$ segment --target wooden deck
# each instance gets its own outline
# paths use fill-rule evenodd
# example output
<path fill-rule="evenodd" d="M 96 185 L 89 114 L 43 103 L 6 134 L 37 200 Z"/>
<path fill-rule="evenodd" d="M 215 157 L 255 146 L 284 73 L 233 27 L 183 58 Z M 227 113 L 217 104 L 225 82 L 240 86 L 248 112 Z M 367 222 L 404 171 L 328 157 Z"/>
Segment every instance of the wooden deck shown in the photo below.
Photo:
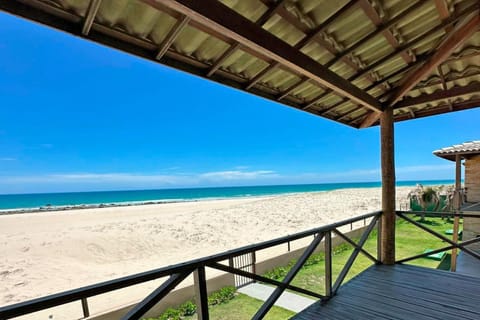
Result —
<path fill-rule="evenodd" d="M 476 320 L 480 319 L 480 278 L 457 274 L 444 271 L 406 265 L 384 266 L 380 265 L 371 267 L 341 287 L 336 296 L 323 305 L 316 303 L 295 316 L 291 319 L 340 319 L 344 320 L 353 319 L 437 319 L 448 320 L 469 319 Z"/>

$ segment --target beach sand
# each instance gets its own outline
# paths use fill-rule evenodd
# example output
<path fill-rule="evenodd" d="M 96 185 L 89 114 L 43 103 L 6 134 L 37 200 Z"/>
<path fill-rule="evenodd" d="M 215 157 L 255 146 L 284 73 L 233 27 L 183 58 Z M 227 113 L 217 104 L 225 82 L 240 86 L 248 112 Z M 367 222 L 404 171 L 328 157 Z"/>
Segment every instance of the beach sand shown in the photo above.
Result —
<path fill-rule="evenodd" d="M 262 241 L 317 227 L 358 215 L 381 209 L 381 188 L 364 188 L 264 197 L 135 206 L 6 215 L 0 216 L 0 250 L 2 257 L 0 261 L 0 306 L 14 303 L 46 295 L 156 268 Z M 111 307 L 139 299 L 133 290 L 116 296 L 98 305 Z M 397 198 L 403 204 L 411 187 L 399 187 L 397 191 Z"/>

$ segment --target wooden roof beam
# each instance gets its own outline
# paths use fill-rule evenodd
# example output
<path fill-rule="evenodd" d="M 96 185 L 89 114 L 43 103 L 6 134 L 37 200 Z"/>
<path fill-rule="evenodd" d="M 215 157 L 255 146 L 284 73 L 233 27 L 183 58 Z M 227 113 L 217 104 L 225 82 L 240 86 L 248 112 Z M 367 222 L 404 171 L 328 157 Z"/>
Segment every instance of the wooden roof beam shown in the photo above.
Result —
<path fill-rule="evenodd" d="M 382 113 L 380 112 L 378 112 L 372 111 L 362 122 L 359 127 L 360 128 L 366 128 L 371 126 L 377 122 L 380 118 Z"/>
<path fill-rule="evenodd" d="M 461 45 L 475 33 L 476 33 L 480 24 L 480 16 L 477 11 L 469 20 L 458 28 L 451 31 L 447 36 L 444 42 L 438 48 L 433 56 L 414 73 L 407 77 L 403 83 L 394 93 L 390 99 L 389 104 L 392 105 L 396 104 L 400 99 L 436 68 L 450 56 L 452 52 Z"/>
<path fill-rule="evenodd" d="M 83 35 L 88 35 L 93 24 L 94 19 L 100 7 L 102 0 L 91 0 L 89 3 L 86 13 L 84 23 L 82 27 L 82 31 L 81 31 Z"/>
<path fill-rule="evenodd" d="M 321 24 L 312 30 L 307 30 L 307 26 L 303 26 L 303 23 L 298 21 L 290 12 L 282 8 L 277 11 L 283 18 L 290 22 L 299 22 L 301 26 L 302 26 L 300 30 L 306 32 L 306 36 L 293 46 L 296 49 L 301 49 L 313 40 L 317 40 L 318 36 L 334 21 L 340 16 L 352 8 L 357 5 L 360 0 L 355 0 L 349 2 L 328 18 Z M 281 65 L 277 63 L 274 63 L 268 66 L 254 77 L 249 83 L 246 87 L 246 91 L 250 89 L 260 81 L 274 69 Z M 346 63 L 358 70 L 352 62 L 349 59 Z M 336 53 L 328 48 L 325 48 L 333 54 Z M 297 28 L 300 25 L 296 25 Z M 319 45 L 325 45 L 323 43 Z"/>
<path fill-rule="evenodd" d="M 322 85 L 330 88 L 339 94 L 373 110 L 381 110 L 381 104 L 375 98 L 301 52 L 244 17 L 216 0 L 205 0 L 201 1 L 187 0 L 143 0 L 155 7 L 159 5 L 167 7 L 189 17 L 194 20 L 224 34 L 240 44 L 260 53 L 269 56 L 274 60 L 295 72 L 303 75 Z"/>
<path fill-rule="evenodd" d="M 475 93 L 480 93 L 480 83 L 474 82 L 462 87 L 454 87 L 448 90 L 440 90 L 430 94 L 424 94 L 413 98 L 409 97 L 406 98 L 394 105 L 394 109 L 398 109 L 408 107 L 440 100 L 444 100 Z"/>
<path fill-rule="evenodd" d="M 180 17 L 162 42 L 159 48 L 159 50 L 156 56 L 156 59 L 159 60 L 162 58 L 173 43 L 183 30 L 188 24 L 190 20 L 190 18 L 184 15 L 181 19 Z"/>
<path fill-rule="evenodd" d="M 216 62 L 212 65 L 211 69 L 207 72 L 207 78 L 214 74 L 229 57 L 237 50 L 241 48 L 241 46 L 237 41 L 227 49 Z M 277 13 L 279 9 L 283 6 L 286 0 L 280 0 L 272 6 L 268 8 L 265 12 L 256 22 L 257 25 L 263 26 L 271 17 Z"/>

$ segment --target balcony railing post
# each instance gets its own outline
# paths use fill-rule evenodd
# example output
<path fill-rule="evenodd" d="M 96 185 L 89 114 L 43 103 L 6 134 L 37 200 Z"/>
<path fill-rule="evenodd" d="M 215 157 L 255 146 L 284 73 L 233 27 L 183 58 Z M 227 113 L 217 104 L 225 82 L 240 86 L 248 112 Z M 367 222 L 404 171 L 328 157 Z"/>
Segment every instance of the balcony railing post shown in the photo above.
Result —
<path fill-rule="evenodd" d="M 90 316 L 89 308 L 87 298 L 82 298 L 81 301 L 83 314 L 84 318 L 86 318 Z"/>
<path fill-rule="evenodd" d="M 332 294 L 332 250 L 331 235 L 331 231 L 328 231 L 325 235 L 324 245 L 325 253 L 325 297 L 330 298 Z"/>
<path fill-rule="evenodd" d="M 253 274 L 256 274 L 256 251 L 252 251 L 251 255 L 252 271 Z M 254 281 L 255 283 L 255 280 Z"/>
<path fill-rule="evenodd" d="M 199 320 L 209 320 L 208 300 L 208 296 L 206 284 L 205 267 L 200 265 L 194 272 L 194 277 L 195 297 L 197 308 L 197 314 Z"/>

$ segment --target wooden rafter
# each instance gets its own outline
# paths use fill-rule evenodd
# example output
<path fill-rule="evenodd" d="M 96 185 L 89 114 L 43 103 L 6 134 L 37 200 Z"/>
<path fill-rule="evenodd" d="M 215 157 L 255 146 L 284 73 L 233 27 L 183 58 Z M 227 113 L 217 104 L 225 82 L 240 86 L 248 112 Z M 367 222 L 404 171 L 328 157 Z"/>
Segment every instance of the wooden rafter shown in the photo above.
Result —
<path fill-rule="evenodd" d="M 441 79 L 441 75 L 439 80 L 433 81 L 426 84 L 418 85 L 413 89 L 415 90 L 428 88 L 434 86 L 442 85 L 443 89 L 446 90 L 449 83 L 472 77 L 480 77 L 480 72 L 477 72 L 473 73 L 467 73 L 463 75 L 458 76 L 454 77 L 448 75 L 450 74 L 444 75 L 444 79 Z"/>
<path fill-rule="evenodd" d="M 398 109 L 417 105 L 436 101 L 441 100 L 451 99 L 456 97 L 480 92 L 480 83 L 474 82 L 462 87 L 454 87 L 448 90 L 440 90 L 430 94 L 425 94 L 415 97 L 410 97 L 406 98 L 394 105 L 394 109 Z"/>
<path fill-rule="evenodd" d="M 283 99 L 301 86 L 309 81 L 309 79 L 307 78 L 302 78 L 294 84 L 292 85 L 283 92 L 282 93 L 278 98 L 279 101 Z"/>
<path fill-rule="evenodd" d="M 380 112 L 370 112 L 370 113 L 362 122 L 359 127 L 360 128 L 366 128 L 371 126 L 377 122 L 380 118 L 382 113 Z"/>
<path fill-rule="evenodd" d="M 228 48 L 212 66 L 209 71 L 208 70 L 207 77 L 208 77 L 212 76 L 222 65 L 235 51 L 241 48 L 241 46 L 239 43 L 235 43 Z"/>
<path fill-rule="evenodd" d="M 448 90 L 448 88 L 443 71 L 442 66 L 442 64 L 440 64 L 439 66 L 438 64 L 437 70 L 441 80 L 442 87 L 444 91 Z M 448 99 L 448 103 L 451 107 L 451 111 L 453 108 L 450 99 Z"/>
<path fill-rule="evenodd" d="M 264 14 L 256 21 L 256 24 L 263 26 L 267 21 L 277 13 L 280 8 L 284 6 L 284 5 L 287 0 L 278 0 L 266 10 Z"/>
<path fill-rule="evenodd" d="M 341 122 L 345 120 L 353 113 L 354 113 L 363 108 L 362 106 L 358 106 L 346 112 L 333 120 L 338 121 L 340 121 Z"/>
<path fill-rule="evenodd" d="M 331 66 L 363 45 L 380 34 L 384 32 L 399 22 L 403 18 L 407 15 L 416 10 L 425 4 L 425 1 L 420 1 L 415 3 L 400 13 L 392 19 L 378 26 L 378 27 L 374 32 L 370 33 L 362 38 L 346 49 L 338 54 L 337 56 L 326 64 L 327 68 Z"/>
<path fill-rule="evenodd" d="M 477 13 L 457 29 L 452 30 L 448 35 L 443 43 L 437 48 L 435 53 L 430 60 L 424 64 L 414 73 L 407 77 L 403 83 L 394 93 L 390 99 L 389 104 L 393 105 L 396 103 L 419 82 L 423 79 L 449 57 L 452 52 L 468 39 L 477 31 L 480 24 L 480 15 Z"/>
<path fill-rule="evenodd" d="M 368 17 L 377 28 L 383 26 L 384 22 L 378 13 L 375 9 L 370 1 L 366 0 L 361 0 L 360 6 Z M 390 30 L 387 28 L 381 32 L 385 38 L 394 49 L 400 45 L 398 41 Z M 405 51 L 400 54 L 403 59 L 407 64 L 412 62 L 413 58 L 408 51 Z"/>
<path fill-rule="evenodd" d="M 322 46 L 326 48 L 330 53 L 335 54 L 335 50 L 324 41 L 319 39 L 319 35 L 334 21 L 357 4 L 359 0 L 355 0 L 349 2 L 328 18 L 321 24 L 312 30 L 301 22 L 288 11 L 283 8 L 278 8 L 277 13 L 291 23 L 297 26 L 301 26 L 300 30 L 306 33 L 304 38 L 294 45 L 294 48 L 299 50 L 301 49 L 311 42 L 315 40 Z M 256 75 L 249 83 L 246 87 L 247 91 L 259 82 L 267 75 L 281 65 L 277 63 L 273 63 Z M 350 60 L 346 58 L 345 62 L 356 70 L 359 68 Z"/>
<path fill-rule="evenodd" d="M 355 74 L 346 80 L 352 82 L 358 79 L 401 54 L 411 49 L 416 45 L 444 28 L 452 25 L 465 16 L 479 9 L 475 4 L 465 9 L 457 15 L 444 22 L 407 43 L 399 47 L 393 52 L 382 58 L 381 58 L 356 74 Z M 326 92 L 311 100 L 303 109 L 308 109 L 333 91 L 327 90 Z M 424 62 L 424 58 L 417 57 L 417 61 L 406 68 L 409 69 L 420 64 L 417 62 Z M 372 121 L 370 120 L 374 118 L 367 118 L 368 121 L 364 123 L 362 127 L 367 127 L 374 123 L 379 119 Z M 375 86 L 377 86 L 376 82 L 364 90 L 368 91 Z M 339 61 L 335 59 L 325 65 L 328 67 L 333 63 Z M 405 11 L 408 11 L 418 8 L 413 6 L 406 9 Z M 378 34 L 381 28 L 371 34 Z M 377 113 L 377 119 L 381 114 Z M 417 4 L 422 4 L 421 2 Z"/>
<path fill-rule="evenodd" d="M 156 56 L 156 59 L 159 60 L 161 59 L 176 39 L 188 24 L 190 20 L 190 18 L 186 16 L 182 16 L 184 17 L 179 18 L 175 24 L 162 42 L 160 46 L 159 45 L 159 50 Z"/>
<path fill-rule="evenodd" d="M 91 0 L 89 3 L 86 13 L 84 23 L 82 27 L 82 34 L 84 35 L 88 35 L 93 24 L 94 18 L 100 7 L 102 0 Z"/>
<path fill-rule="evenodd" d="M 357 103 L 365 106 L 373 110 L 381 110 L 381 104 L 373 97 L 323 66 L 308 56 L 279 39 L 270 33 L 216 0 L 205 0 L 200 2 L 191 0 L 178 0 L 174 1 L 162 0 L 144 0 L 154 7 L 158 5 L 165 6 L 209 27 L 223 33 L 239 43 L 263 54 L 269 56 L 274 60 L 295 72 L 307 77 L 320 84 L 330 88 L 338 93 L 351 99 Z"/>
<path fill-rule="evenodd" d="M 474 4 L 465 9 L 457 15 L 453 16 L 449 19 L 430 29 L 429 30 L 397 48 L 396 50 L 373 63 L 359 73 L 347 79 L 350 81 L 354 81 L 360 78 L 369 72 L 375 69 L 389 61 L 395 58 L 402 53 L 413 48 L 427 39 L 437 34 L 439 30 L 441 30 L 458 22 L 458 21 L 474 12 L 478 12 L 478 4 Z"/>
<path fill-rule="evenodd" d="M 349 101 L 348 99 L 344 98 L 342 99 L 336 103 L 335 103 L 332 105 L 319 111 L 321 116 L 325 116 L 327 114 L 331 111 L 345 103 Z"/>
<path fill-rule="evenodd" d="M 440 19 L 443 21 L 448 19 L 450 15 L 450 13 L 448 7 L 448 6 L 445 0 L 435 0 L 435 5 L 439 14 Z M 450 32 L 452 28 L 451 26 L 445 28 L 445 31 Z"/>

